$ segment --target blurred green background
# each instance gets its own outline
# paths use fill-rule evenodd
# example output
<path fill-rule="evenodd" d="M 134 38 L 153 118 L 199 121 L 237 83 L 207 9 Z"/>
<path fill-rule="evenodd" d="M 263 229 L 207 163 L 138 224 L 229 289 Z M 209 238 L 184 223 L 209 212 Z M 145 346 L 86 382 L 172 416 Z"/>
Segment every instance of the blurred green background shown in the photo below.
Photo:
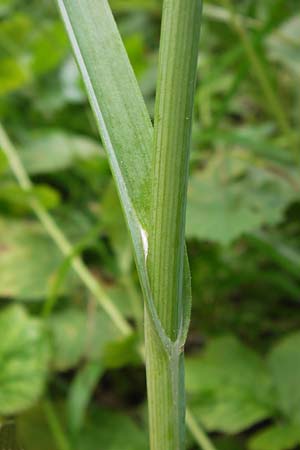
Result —
<path fill-rule="evenodd" d="M 148 449 L 145 374 L 137 349 L 142 339 L 142 302 L 128 238 L 114 186 L 89 105 L 53 0 L 0 0 L 0 118 L 3 128 L 0 133 L 0 423 L 13 416 L 16 422 L 18 438 L 25 450 L 144 450 Z M 187 240 L 192 272 L 193 300 L 192 322 L 186 349 L 186 379 L 188 404 L 219 450 L 284 450 L 300 448 L 300 139 L 300 9 L 298 0 L 205 0 L 204 5 L 191 154 L 191 171 L 187 217 Z M 151 115 L 154 107 L 157 58 L 161 13 L 161 0 L 110 0 L 132 64 Z M 27 196 L 16 182 L 4 152 L 6 132 L 16 147 L 20 160 L 34 183 L 33 192 L 74 246 L 72 257 L 65 258 L 32 212 Z M 78 254 L 135 330 L 129 338 L 123 338 L 70 266 Z M 199 448 L 188 433 L 188 450 Z"/>

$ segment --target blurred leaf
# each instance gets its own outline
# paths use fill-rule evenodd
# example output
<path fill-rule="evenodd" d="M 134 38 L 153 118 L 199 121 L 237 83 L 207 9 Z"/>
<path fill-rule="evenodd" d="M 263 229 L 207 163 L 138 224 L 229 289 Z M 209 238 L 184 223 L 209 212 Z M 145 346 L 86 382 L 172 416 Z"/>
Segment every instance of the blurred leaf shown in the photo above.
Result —
<path fill-rule="evenodd" d="M 19 441 L 22 445 L 22 449 L 39 450 L 59 450 L 56 443 L 55 439 L 45 416 L 44 411 L 41 405 L 37 405 L 33 408 L 32 408 L 21 415 L 17 417 L 17 432 Z"/>
<path fill-rule="evenodd" d="M 31 17 L 27 15 L 20 13 L 11 15 L 0 23 L 0 39 L 4 50 L 4 54 L 12 54 L 17 56 L 22 48 L 22 46 L 27 39 L 33 28 L 33 23 Z"/>
<path fill-rule="evenodd" d="M 147 450 L 148 448 L 146 435 L 130 418 L 123 414 L 111 412 L 112 411 L 98 409 L 90 419 L 77 440 L 76 450 L 95 450 L 95 448 L 110 450 Z"/>
<path fill-rule="evenodd" d="M 16 183 L 8 182 L 6 183 L 0 183 L 1 190 L 0 191 L 0 205 L 6 210 L 22 213 L 29 212 L 32 210 L 28 203 L 28 194 L 23 191 Z M 32 192 L 47 209 L 51 209 L 57 207 L 60 202 L 60 197 L 57 191 L 48 185 L 35 185 Z"/>
<path fill-rule="evenodd" d="M 45 21 L 38 29 L 38 33 L 35 34 L 30 44 L 30 49 L 32 53 L 31 66 L 33 73 L 42 74 L 56 67 L 66 54 L 66 53 L 69 48 L 68 41 L 63 26 L 59 20 L 46 23 Z"/>
<path fill-rule="evenodd" d="M 250 439 L 249 444 L 249 450 L 285 450 L 292 449 L 297 446 L 300 442 L 300 431 L 299 426 L 288 424 L 280 424 L 271 426 L 264 430 L 257 433 Z"/>
<path fill-rule="evenodd" d="M 241 344 L 236 338 L 230 336 L 217 338 L 210 342 L 203 355 L 186 359 L 186 381 L 187 391 L 191 396 L 192 410 L 208 430 L 216 430 L 231 433 L 235 433 L 243 431 L 256 423 L 269 417 L 274 411 L 273 399 L 271 389 L 271 381 L 263 362 L 255 352 Z"/>
<path fill-rule="evenodd" d="M 300 392 L 299 388 L 300 372 L 300 331 L 284 338 L 274 347 L 269 356 L 269 363 L 278 397 L 278 402 L 282 412 L 290 417 L 294 421 L 300 425 Z"/>
<path fill-rule="evenodd" d="M 21 448 L 18 444 L 16 433 L 16 427 L 13 419 L 7 419 L 9 420 L 3 422 L 3 425 L 0 421 L 0 448 L 6 450 L 4 449 L 15 450 L 21 450 Z"/>
<path fill-rule="evenodd" d="M 136 365 L 141 363 L 141 358 L 138 352 L 139 336 L 133 333 L 127 337 L 108 343 L 104 351 L 103 360 L 105 367 L 110 368 L 118 368 L 127 365 Z"/>
<path fill-rule="evenodd" d="M 7 169 L 8 165 L 7 159 L 3 152 L 2 150 L 1 152 L 1 146 L 0 149 L 0 174 L 1 176 L 6 169 Z"/>
<path fill-rule="evenodd" d="M 103 365 L 101 361 L 89 361 L 81 368 L 80 368 L 71 384 L 68 395 L 67 406 L 67 412 L 69 428 L 73 432 L 77 432 L 83 424 L 86 411 L 89 402 L 95 388 L 103 372 Z"/>
<path fill-rule="evenodd" d="M 297 78 L 300 74 L 300 14 L 291 17 L 282 24 L 270 35 L 266 42 L 267 47 L 271 58 L 281 63 L 291 71 Z"/>
<path fill-rule="evenodd" d="M 119 333 L 111 322 L 107 318 L 106 314 L 101 311 L 94 311 L 91 317 L 79 309 L 73 308 L 68 308 L 52 315 L 48 320 L 48 325 L 52 339 L 53 349 L 53 360 L 52 362 L 54 369 L 61 371 L 67 370 L 77 365 L 83 359 L 99 360 L 109 342 L 116 340 L 120 337 Z"/>
<path fill-rule="evenodd" d="M 52 20 L 42 21 L 36 24 L 29 15 L 20 14 L 12 15 L 12 17 L 3 21 L 0 25 L 0 37 L 1 45 L 4 50 L 4 54 L 0 61 L 0 95 L 5 94 L 9 92 L 22 87 L 29 82 L 33 82 L 35 75 L 41 75 L 55 68 L 63 59 L 69 47 L 67 39 L 61 22 L 57 20 Z"/>
<path fill-rule="evenodd" d="M 86 350 L 86 318 L 84 313 L 77 309 L 73 308 L 71 309 L 63 310 L 62 312 L 54 313 L 48 320 L 48 326 L 50 333 L 53 348 L 52 361 L 53 369 L 63 371 L 71 368 L 78 364 L 81 358 L 84 354 Z"/>
<path fill-rule="evenodd" d="M 18 221 L 6 220 L 0 217 L 0 297 L 16 298 L 20 300 L 41 300 L 47 295 L 53 276 L 63 259 L 59 251 L 40 225 L 34 222 L 26 221 Z M 64 285 L 64 290 L 73 279 L 69 277 Z"/>
<path fill-rule="evenodd" d="M 12 8 L 14 4 L 14 0 L 0 0 L 0 15 L 5 14 Z"/>
<path fill-rule="evenodd" d="M 100 145 L 90 138 L 83 136 L 71 134 L 58 130 L 40 130 L 31 134 L 20 148 L 20 155 L 23 163 L 28 173 L 33 175 L 38 174 L 52 172 L 65 169 L 70 167 L 78 161 L 88 159 L 95 156 L 103 156 L 103 152 Z"/>
<path fill-rule="evenodd" d="M 227 154 L 220 152 L 213 157 L 202 171 L 193 175 L 190 182 L 187 212 L 187 236 L 228 244 L 245 233 L 258 229 L 262 225 L 270 224 L 274 225 L 282 220 L 284 211 L 288 204 L 299 195 L 298 186 L 290 174 L 282 175 L 276 173 L 276 168 L 272 170 L 260 164 L 256 166 L 248 162 L 244 153 Z"/>
<path fill-rule="evenodd" d="M 19 63 L 16 59 L 10 58 L 1 59 L 0 64 L 0 95 L 6 94 L 12 91 L 21 87 L 26 83 L 27 83 L 29 79 L 28 72 L 25 70 L 23 65 Z"/>
<path fill-rule="evenodd" d="M 21 306 L 11 306 L 0 311 L 0 415 L 7 415 L 15 414 L 28 408 L 35 403 L 44 389 L 48 367 L 49 352 L 48 341 L 42 327 L 41 323 L 36 319 L 29 317 Z"/>

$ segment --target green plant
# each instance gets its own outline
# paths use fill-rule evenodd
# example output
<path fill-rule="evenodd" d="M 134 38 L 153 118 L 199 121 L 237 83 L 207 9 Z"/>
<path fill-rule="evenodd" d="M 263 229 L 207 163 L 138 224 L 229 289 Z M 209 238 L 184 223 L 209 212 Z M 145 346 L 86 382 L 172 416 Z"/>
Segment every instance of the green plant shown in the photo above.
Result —
<path fill-rule="evenodd" d="M 0 439 L 6 439 L 10 417 L 14 415 L 18 444 L 32 450 L 120 450 L 149 450 L 147 433 L 143 333 L 143 304 L 130 241 L 106 155 L 100 141 L 79 73 L 55 1 L 2 0 L 0 7 L 0 121 L 4 126 L 0 131 L 0 319 L 3 338 L 0 342 Z M 187 448 L 234 450 L 285 450 L 299 446 L 299 319 L 300 274 L 299 175 L 293 153 L 287 150 L 297 147 L 298 99 L 300 18 L 295 0 L 264 2 L 258 0 L 239 2 L 207 0 L 204 4 L 193 125 L 186 234 L 193 289 L 193 314 L 185 349 Z M 154 118 L 158 52 L 162 0 L 107 0 L 114 14 L 150 116 Z M 153 202 L 151 189 L 145 209 L 147 216 Z M 94 64 L 105 64 L 99 52 Z M 117 101 L 118 95 L 107 90 L 107 96 Z M 150 244 L 147 268 L 150 282 Z M 204 433 L 212 433 L 213 444 Z"/>
<path fill-rule="evenodd" d="M 184 423 L 185 419 L 183 364 L 183 349 L 189 321 L 190 305 L 190 281 L 188 264 L 184 248 L 185 215 L 191 122 L 201 15 L 201 0 L 164 0 L 163 14 L 153 144 L 151 123 L 108 4 L 104 1 L 89 0 L 83 3 L 78 1 L 57 0 L 81 72 L 108 156 L 133 244 L 138 272 L 146 304 L 145 313 L 146 356 L 151 448 L 157 450 L 182 449 L 184 445 Z"/>

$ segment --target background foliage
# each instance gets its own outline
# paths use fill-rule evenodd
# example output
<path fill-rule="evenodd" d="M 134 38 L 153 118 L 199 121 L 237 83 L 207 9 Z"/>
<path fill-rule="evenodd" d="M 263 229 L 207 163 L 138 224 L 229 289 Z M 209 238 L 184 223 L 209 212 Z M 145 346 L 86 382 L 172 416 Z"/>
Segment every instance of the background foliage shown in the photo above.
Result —
<path fill-rule="evenodd" d="M 15 415 L 19 439 L 26 449 L 88 450 L 97 448 L 139 450 L 147 449 L 144 368 L 137 349 L 141 341 L 142 303 L 128 238 L 107 163 L 81 81 L 54 3 L 49 0 L 0 0 L 0 118 L 17 147 L 21 159 L 34 184 L 34 193 L 55 219 L 93 274 L 105 287 L 107 294 L 136 330 L 130 337 L 122 337 L 71 268 L 71 259 L 64 257 L 32 213 L 26 196 L 15 181 L 4 153 L 0 151 L 0 416 Z M 221 0 L 213 2 L 205 0 L 193 131 L 187 226 L 187 236 L 193 284 L 193 306 L 192 323 L 187 346 L 187 400 L 198 421 L 210 434 L 219 450 L 283 450 L 300 448 L 300 233 L 299 213 L 300 209 L 299 141 L 300 12 L 297 0 L 239 1 Z M 161 0 L 110 0 L 125 44 L 151 114 L 154 103 Z M 197 448 L 189 435 L 189 449 Z"/>

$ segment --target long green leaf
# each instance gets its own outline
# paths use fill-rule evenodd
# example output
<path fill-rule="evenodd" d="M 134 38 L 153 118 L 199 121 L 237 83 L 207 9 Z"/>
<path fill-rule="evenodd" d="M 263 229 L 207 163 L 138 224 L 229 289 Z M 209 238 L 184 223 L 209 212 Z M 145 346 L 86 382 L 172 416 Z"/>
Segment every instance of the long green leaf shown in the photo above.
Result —
<path fill-rule="evenodd" d="M 124 47 L 109 6 L 107 0 L 58 0 L 58 4 L 74 51 L 97 122 L 102 139 L 105 145 L 112 170 L 127 216 L 129 207 L 134 208 L 134 212 L 142 226 L 146 226 L 148 220 L 150 185 L 149 171 L 151 167 L 152 125 Z"/>

